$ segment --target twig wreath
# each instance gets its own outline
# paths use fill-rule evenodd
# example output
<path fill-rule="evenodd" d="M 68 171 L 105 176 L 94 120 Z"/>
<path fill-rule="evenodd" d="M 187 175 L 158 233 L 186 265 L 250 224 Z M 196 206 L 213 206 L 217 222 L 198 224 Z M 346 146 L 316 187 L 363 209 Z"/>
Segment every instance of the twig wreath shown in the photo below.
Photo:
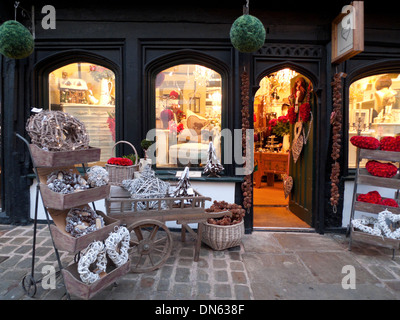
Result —
<path fill-rule="evenodd" d="M 59 111 L 53 111 L 45 110 L 29 118 L 26 125 L 26 129 L 31 139 L 32 143 L 47 151 L 67 151 L 83 149 L 87 149 L 89 146 L 89 137 L 86 131 L 85 124 L 74 117 L 66 113 Z"/>

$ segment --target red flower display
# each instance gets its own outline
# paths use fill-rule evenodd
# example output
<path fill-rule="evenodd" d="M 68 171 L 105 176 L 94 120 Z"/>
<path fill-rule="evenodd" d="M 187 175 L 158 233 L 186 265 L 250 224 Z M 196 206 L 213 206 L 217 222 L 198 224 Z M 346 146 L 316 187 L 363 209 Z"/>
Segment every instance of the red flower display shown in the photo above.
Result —
<path fill-rule="evenodd" d="M 382 137 L 380 141 L 380 149 L 382 150 L 389 151 L 393 151 L 400 152 L 400 136 L 396 136 L 398 137 Z"/>
<path fill-rule="evenodd" d="M 288 115 L 284 115 L 286 116 L 282 116 L 278 117 L 278 122 L 287 123 L 288 121 Z"/>
<path fill-rule="evenodd" d="M 277 125 L 277 121 L 279 120 L 275 119 L 271 119 L 269 122 L 270 127 L 275 127 Z"/>
<path fill-rule="evenodd" d="M 296 122 L 297 115 L 295 111 L 295 107 L 292 107 L 288 109 L 288 113 L 287 115 L 288 119 L 291 124 L 295 124 Z"/>
<path fill-rule="evenodd" d="M 366 168 L 369 174 L 374 175 L 374 176 L 390 178 L 396 175 L 398 170 L 398 168 L 394 165 L 390 163 L 383 163 L 373 160 L 371 160 L 366 163 Z"/>
<path fill-rule="evenodd" d="M 303 103 L 299 108 L 299 114 L 300 120 L 304 123 L 308 122 L 310 120 L 311 114 L 311 107 L 309 103 Z"/>
<path fill-rule="evenodd" d="M 380 146 L 380 141 L 373 137 L 353 136 L 350 140 L 351 143 L 355 146 L 359 148 L 374 150 L 379 148 Z"/>
<path fill-rule="evenodd" d="M 127 158 L 115 157 L 112 158 L 110 158 L 107 162 L 107 164 L 114 165 L 126 166 L 130 166 L 133 165 L 133 161 Z"/>
<path fill-rule="evenodd" d="M 365 202 L 374 204 L 378 204 L 380 203 L 382 199 L 380 194 L 376 191 L 372 191 L 365 194 L 361 194 L 357 197 L 357 201 Z"/>
<path fill-rule="evenodd" d="M 371 191 L 366 194 L 361 194 L 357 197 L 357 201 L 369 203 L 373 204 L 377 204 L 385 206 L 395 207 L 399 207 L 398 203 L 393 199 L 387 198 L 383 199 L 379 193 L 380 192 L 375 191 Z"/>
<path fill-rule="evenodd" d="M 382 205 L 393 207 L 399 207 L 398 203 L 393 199 L 387 198 L 386 199 L 382 199 L 380 203 Z"/>

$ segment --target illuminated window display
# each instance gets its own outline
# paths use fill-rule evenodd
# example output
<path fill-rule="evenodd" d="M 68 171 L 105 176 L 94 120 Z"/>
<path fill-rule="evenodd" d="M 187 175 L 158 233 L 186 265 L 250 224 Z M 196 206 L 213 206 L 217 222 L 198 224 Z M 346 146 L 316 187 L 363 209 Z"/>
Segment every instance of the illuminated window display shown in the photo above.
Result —
<path fill-rule="evenodd" d="M 221 111 L 222 91 L 221 75 L 213 70 L 200 65 L 190 64 L 182 64 L 164 70 L 157 75 L 156 82 L 156 104 L 157 156 L 156 167 L 179 167 L 188 165 L 198 167 L 204 166 L 207 161 L 207 153 L 210 140 L 214 145 L 218 158 L 221 159 Z"/>
<path fill-rule="evenodd" d="M 400 74 L 395 73 L 389 74 L 380 74 L 363 78 L 351 84 L 349 91 L 349 139 L 354 136 L 359 134 L 365 136 L 375 137 L 379 140 L 385 136 L 396 136 L 400 134 Z M 349 141 L 349 159 L 348 164 L 350 168 L 356 168 L 356 149 Z"/>
<path fill-rule="evenodd" d="M 82 62 L 69 64 L 55 70 L 49 74 L 49 109 L 63 111 L 72 115 L 85 123 L 87 131 L 89 135 L 91 146 L 101 148 L 101 162 L 106 162 L 112 155 L 112 151 L 115 141 L 115 74 L 110 70 L 102 66 Z"/>

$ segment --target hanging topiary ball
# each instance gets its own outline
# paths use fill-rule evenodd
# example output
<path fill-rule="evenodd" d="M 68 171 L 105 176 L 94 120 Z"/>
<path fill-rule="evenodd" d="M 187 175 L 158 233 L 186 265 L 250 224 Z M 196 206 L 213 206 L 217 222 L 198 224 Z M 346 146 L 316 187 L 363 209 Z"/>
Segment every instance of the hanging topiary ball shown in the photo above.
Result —
<path fill-rule="evenodd" d="M 34 40 L 32 35 L 27 28 L 17 21 L 13 20 L 10 20 L 3 23 L 0 27 L 0 53 L 9 58 L 14 59 L 22 59 L 27 57 L 33 52 L 34 48 Z"/>
<path fill-rule="evenodd" d="M 235 20 L 231 27 L 230 34 L 231 43 L 237 50 L 241 52 L 248 53 L 256 51 L 262 47 L 264 43 L 266 35 L 265 29 L 261 21 L 257 18 L 253 16 L 248 14 L 244 14 Z"/>

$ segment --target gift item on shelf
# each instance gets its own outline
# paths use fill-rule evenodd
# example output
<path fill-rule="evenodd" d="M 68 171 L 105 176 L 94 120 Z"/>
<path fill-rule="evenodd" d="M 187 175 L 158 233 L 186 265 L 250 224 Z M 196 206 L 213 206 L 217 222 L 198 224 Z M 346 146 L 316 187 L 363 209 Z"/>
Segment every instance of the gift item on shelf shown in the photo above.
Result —
<path fill-rule="evenodd" d="M 378 191 L 372 191 L 365 194 L 359 194 L 357 197 L 357 201 L 387 206 L 394 207 L 399 207 L 398 203 L 393 199 L 387 198 L 382 198 Z"/>
<path fill-rule="evenodd" d="M 369 173 L 374 176 L 381 177 L 390 178 L 394 177 L 397 173 L 398 172 L 398 168 L 394 165 L 390 163 L 382 163 L 378 161 L 374 160 L 370 160 L 366 163 L 365 167 L 368 172 Z"/>
<path fill-rule="evenodd" d="M 381 150 L 390 151 L 400 152 L 400 136 L 393 137 L 389 136 L 387 137 L 382 137 L 380 140 L 380 148 Z"/>
<path fill-rule="evenodd" d="M 221 173 L 224 169 L 224 168 L 217 157 L 215 147 L 214 147 L 212 142 L 210 140 L 209 146 L 207 163 L 202 173 L 208 175 L 208 177 L 219 177 L 219 173 Z"/>
<path fill-rule="evenodd" d="M 104 167 L 98 166 L 93 166 L 88 169 L 87 174 L 88 177 L 87 182 L 90 186 L 91 187 L 98 187 L 106 185 L 109 183 L 109 178 L 108 171 L 103 168 Z"/>
<path fill-rule="evenodd" d="M 355 146 L 359 148 L 374 150 L 378 149 L 380 147 L 380 143 L 379 140 L 373 137 L 357 136 L 353 136 L 352 138 L 351 136 L 350 142 Z"/>
<path fill-rule="evenodd" d="M 87 182 L 79 173 L 75 173 L 70 170 L 69 171 L 65 170 L 58 170 L 53 172 L 47 177 L 47 181 L 46 183 L 49 189 L 55 192 L 65 194 L 72 193 L 78 190 L 82 190 L 87 189 L 90 187 Z"/>
<path fill-rule="evenodd" d="M 84 123 L 69 114 L 59 111 L 54 111 L 44 110 L 30 117 L 27 122 L 26 126 L 26 130 L 31 138 L 31 142 L 41 148 L 47 151 L 71 151 L 83 149 L 87 149 L 89 146 L 89 138 Z"/>
<path fill-rule="evenodd" d="M 189 167 L 185 167 L 185 168 L 179 179 L 179 180 L 178 184 L 173 192 L 173 196 L 176 197 L 182 197 L 191 196 L 195 193 L 193 193 L 193 189 L 191 188 L 191 184 L 189 180 Z"/>
<path fill-rule="evenodd" d="M 72 208 L 67 215 L 66 221 L 66 225 L 65 230 L 69 233 L 74 237 L 79 237 L 83 236 L 100 229 L 104 227 L 104 221 L 102 216 L 96 214 L 96 212 L 88 206 L 81 208 Z"/>

